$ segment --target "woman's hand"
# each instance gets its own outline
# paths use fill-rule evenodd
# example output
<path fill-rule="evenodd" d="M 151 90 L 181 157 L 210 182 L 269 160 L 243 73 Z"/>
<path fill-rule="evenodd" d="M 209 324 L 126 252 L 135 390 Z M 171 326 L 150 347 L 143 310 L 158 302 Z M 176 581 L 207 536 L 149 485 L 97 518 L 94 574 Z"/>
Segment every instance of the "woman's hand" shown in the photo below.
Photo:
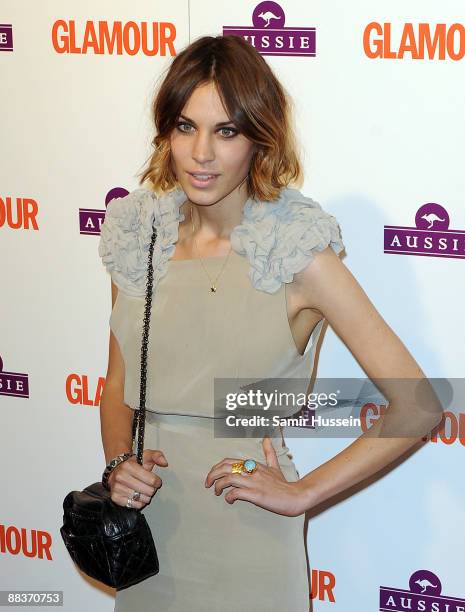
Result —
<path fill-rule="evenodd" d="M 297 516 L 305 512 L 307 508 L 305 489 L 300 481 L 290 482 L 286 480 L 280 466 L 275 450 L 269 437 L 265 437 L 262 442 L 266 460 L 266 465 L 257 461 L 257 469 L 253 474 L 244 473 L 240 474 L 232 473 L 232 464 L 241 460 L 234 458 L 226 458 L 212 467 L 205 480 L 205 486 L 210 487 L 214 482 L 215 494 L 219 496 L 226 487 L 233 487 L 225 495 L 225 500 L 232 505 L 236 499 L 248 501 L 267 510 L 286 516 Z"/>
<path fill-rule="evenodd" d="M 132 500 L 132 508 L 140 509 L 147 505 L 151 500 L 156 491 L 162 486 L 162 479 L 156 474 L 151 471 L 155 465 L 166 467 L 168 463 L 162 451 L 157 450 L 145 449 L 143 452 L 142 465 L 138 464 L 135 455 L 119 464 L 110 474 L 108 481 L 108 485 L 110 488 L 112 501 L 118 505 L 122 506 L 126 506 L 128 499 L 132 497 L 135 490 L 141 493 L 138 501 Z"/>

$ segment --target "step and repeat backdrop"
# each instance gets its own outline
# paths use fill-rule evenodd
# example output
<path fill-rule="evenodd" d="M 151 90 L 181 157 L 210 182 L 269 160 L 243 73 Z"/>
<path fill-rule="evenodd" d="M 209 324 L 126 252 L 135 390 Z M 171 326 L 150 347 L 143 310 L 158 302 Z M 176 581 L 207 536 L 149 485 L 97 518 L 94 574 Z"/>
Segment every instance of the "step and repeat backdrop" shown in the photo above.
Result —
<path fill-rule="evenodd" d="M 124 193 L 139 187 L 137 176 L 150 151 L 152 95 L 174 56 L 199 36 L 226 34 L 246 37 L 269 62 L 293 100 L 295 128 L 301 147 L 306 180 L 301 190 L 338 219 L 347 251 L 344 261 L 377 308 L 429 377 L 460 380 L 464 372 L 465 173 L 463 168 L 465 133 L 465 6 L 461 0 L 356 1 L 219 2 L 211 0 L 127 1 L 0 1 L 1 149 L 0 216 L 1 273 L 0 392 L 1 426 L 0 591 L 62 591 L 64 610 L 113 610 L 113 592 L 80 573 L 72 563 L 59 534 L 64 494 L 98 480 L 105 465 L 100 433 L 99 404 L 106 373 L 111 305 L 110 280 L 96 251 L 109 193 Z M 309 516 L 306 538 L 310 565 L 311 603 L 315 612 L 373 612 L 378 610 L 459 612 L 465 610 L 465 488 L 463 482 L 463 458 L 465 454 L 465 403 L 457 393 L 445 412 L 442 424 L 419 450 L 393 468 Z M 347 378 L 365 375 L 349 350 L 328 326 L 319 350 L 317 377 Z M 301 477 L 351 444 L 352 438 L 311 438 L 286 438 Z M 364 409 L 367 427 L 378 418 L 383 406 L 374 402 Z"/>

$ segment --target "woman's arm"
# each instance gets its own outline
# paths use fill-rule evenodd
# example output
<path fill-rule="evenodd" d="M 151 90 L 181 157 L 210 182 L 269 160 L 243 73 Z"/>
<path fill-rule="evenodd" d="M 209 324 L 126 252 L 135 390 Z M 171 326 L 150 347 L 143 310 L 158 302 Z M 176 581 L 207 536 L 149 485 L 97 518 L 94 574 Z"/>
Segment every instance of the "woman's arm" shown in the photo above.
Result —
<path fill-rule="evenodd" d="M 100 402 L 100 416 L 102 440 L 106 463 L 121 453 L 131 451 L 132 441 L 132 430 L 133 410 L 124 403 L 124 388 L 125 368 L 119 345 L 112 331 L 110 329 L 109 352 L 108 365 L 105 383 Z M 115 303 L 118 290 L 112 281 L 111 285 L 112 297 L 112 308 Z"/>
<path fill-rule="evenodd" d="M 125 366 L 117 340 L 110 329 L 109 356 L 107 374 L 100 404 L 101 433 L 106 463 L 118 455 L 132 450 L 132 427 L 134 412 L 124 401 Z M 162 480 L 158 474 L 151 472 L 155 466 L 168 467 L 168 462 L 162 451 L 144 448 L 143 452 L 142 465 L 138 464 L 134 455 L 116 466 L 110 474 L 108 481 L 111 493 L 111 499 L 118 505 L 125 506 L 134 492 L 140 492 L 140 498 L 132 502 L 132 508 L 140 509 L 149 503 L 155 493 L 162 485 Z M 112 307 L 114 307 L 118 290 L 112 281 Z"/>
<path fill-rule="evenodd" d="M 373 426 L 337 455 L 300 479 L 299 484 L 310 508 L 372 475 L 398 458 L 430 432 L 441 420 L 442 410 L 436 397 L 418 364 L 398 337 L 383 319 L 359 284 L 330 247 L 317 254 L 311 264 L 293 277 L 301 307 L 316 309 L 323 315 L 337 335 L 341 338 L 367 375 L 378 387 L 389 402 L 386 412 Z M 417 394 L 421 385 L 421 394 Z"/>

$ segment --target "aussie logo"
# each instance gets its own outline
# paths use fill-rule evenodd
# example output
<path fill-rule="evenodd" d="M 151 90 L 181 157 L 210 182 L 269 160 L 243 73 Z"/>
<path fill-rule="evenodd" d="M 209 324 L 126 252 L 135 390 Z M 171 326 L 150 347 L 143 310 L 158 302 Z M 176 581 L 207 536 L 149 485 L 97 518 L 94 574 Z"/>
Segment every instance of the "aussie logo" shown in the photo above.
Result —
<path fill-rule="evenodd" d="M 418 570 L 410 576 L 409 583 L 409 590 L 380 586 L 380 605 L 379 610 L 383 612 L 465 612 L 465 599 L 459 597 L 442 595 L 442 585 L 438 576 L 429 570 Z"/>
<path fill-rule="evenodd" d="M 91 235 L 99 235 L 101 226 L 105 216 L 105 210 L 96 209 L 79 208 L 79 220 L 80 234 Z M 105 208 L 112 199 L 126 196 L 129 192 L 125 189 L 117 186 L 109 191 L 105 199 Z"/>
<path fill-rule="evenodd" d="M 3 368 L 3 362 L 0 355 L 0 395 L 29 398 L 29 387 L 28 374 L 4 371 Z"/>
<path fill-rule="evenodd" d="M 415 217 L 415 227 L 405 226 L 384 226 L 384 252 L 397 254 L 454 258 L 465 258 L 465 231 L 449 229 L 449 215 L 444 207 L 436 203 L 426 203 L 419 208 Z"/>
<path fill-rule="evenodd" d="M 307 56 L 314 57 L 316 53 L 316 27 L 285 27 L 285 14 L 283 9 L 278 3 L 271 1 L 265 1 L 258 4 L 253 11 L 252 18 L 253 26 L 223 26 L 223 35 L 235 35 L 245 38 L 261 55 L 298 56 Z"/>
<path fill-rule="evenodd" d="M 12 24 L 0 24 L 0 51 L 13 51 L 13 39 Z"/>

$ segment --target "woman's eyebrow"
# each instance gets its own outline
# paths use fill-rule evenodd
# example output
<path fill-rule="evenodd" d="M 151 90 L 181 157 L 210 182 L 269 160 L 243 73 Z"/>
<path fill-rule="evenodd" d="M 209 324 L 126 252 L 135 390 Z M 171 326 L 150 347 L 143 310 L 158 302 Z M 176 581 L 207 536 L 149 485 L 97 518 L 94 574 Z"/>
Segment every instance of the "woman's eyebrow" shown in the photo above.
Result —
<path fill-rule="evenodd" d="M 215 125 L 215 127 L 219 127 L 228 125 L 233 124 L 234 126 L 234 122 L 232 121 L 228 121 L 224 122 L 220 122 Z M 180 118 L 182 118 L 194 125 L 196 125 L 194 121 L 186 116 L 181 114 L 180 113 Z"/>

